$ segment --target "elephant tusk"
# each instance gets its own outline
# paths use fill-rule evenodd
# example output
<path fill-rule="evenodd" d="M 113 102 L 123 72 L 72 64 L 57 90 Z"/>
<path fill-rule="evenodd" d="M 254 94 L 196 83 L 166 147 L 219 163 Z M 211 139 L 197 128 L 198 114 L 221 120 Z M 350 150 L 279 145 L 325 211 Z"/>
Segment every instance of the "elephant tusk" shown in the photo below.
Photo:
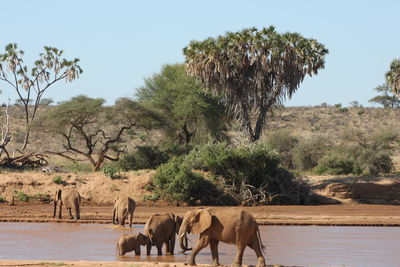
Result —
<path fill-rule="evenodd" d="M 54 204 L 54 201 L 53 201 L 48 204 L 50 205 Z"/>
<path fill-rule="evenodd" d="M 183 238 L 185 235 L 185 233 L 183 233 L 178 237 Z"/>

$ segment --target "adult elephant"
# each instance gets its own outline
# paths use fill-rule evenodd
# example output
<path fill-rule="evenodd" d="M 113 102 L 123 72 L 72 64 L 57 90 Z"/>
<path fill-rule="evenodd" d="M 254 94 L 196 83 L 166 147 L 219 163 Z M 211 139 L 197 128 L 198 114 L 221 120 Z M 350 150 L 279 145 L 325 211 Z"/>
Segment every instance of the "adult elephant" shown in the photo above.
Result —
<path fill-rule="evenodd" d="M 64 188 L 62 189 L 57 189 L 54 195 L 53 201 L 54 205 L 53 218 L 57 217 L 56 216 L 57 204 L 59 208 L 59 214 L 58 218 L 61 219 L 62 217 L 62 207 L 64 204 L 66 208 L 69 213 L 70 217 L 70 219 L 74 219 L 73 218 L 71 210 L 74 209 L 75 219 L 80 219 L 80 209 L 81 197 L 79 193 L 76 189 L 70 188 Z"/>
<path fill-rule="evenodd" d="M 182 222 L 183 218 L 172 213 L 166 213 L 164 214 L 156 214 L 151 216 L 146 222 L 144 229 L 144 234 L 148 236 L 151 241 L 151 243 L 147 245 L 147 255 L 150 255 L 152 245 L 157 247 L 158 255 L 162 255 L 162 247 L 164 243 L 166 246 L 166 254 L 174 255 L 174 250 L 176 237 Z M 187 247 L 187 238 L 185 237 L 182 241 L 180 245 L 183 250 L 189 250 Z"/>
<path fill-rule="evenodd" d="M 118 197 L 114 199 L 113 213 L 112 220 L 113 224 L 119 223 L 119 224 L 123 226 L 125 225 L 125 221 L 128 217 L 129 215 L 129 226 L 132 227 L 133 214 L 136 207 L 134 200 L 129 197 Z"/>
<path fill-rule="evenodd" d="M 195 258 L 199 251 L 210 244 L 213 262 L 212 265 L 216 266 L 220 265 L 218 257 L 218 243 L 221 242 L 232 244 L 236 244 L 237 248 L 237 254 L 232 266 L 241 266 L 244 249 L 248 246 L 254 250 L 258 258 L 258 266 L 262 267 L 266 266 L 264 257 L 262 252 L 265 248 L 262 243 L 258 227 L 258 225 L 252 215 L 239 208 L 218 209 L 208 208 L 189 211 L 185 214 L 182 224 L 179 230 L 179 236 L 181 239 L 185 237 L 187 233 L 200 234 L 199 240 L 193 249 L 193 252 L 187 262 L 188 265 L 196 265 Z"/>

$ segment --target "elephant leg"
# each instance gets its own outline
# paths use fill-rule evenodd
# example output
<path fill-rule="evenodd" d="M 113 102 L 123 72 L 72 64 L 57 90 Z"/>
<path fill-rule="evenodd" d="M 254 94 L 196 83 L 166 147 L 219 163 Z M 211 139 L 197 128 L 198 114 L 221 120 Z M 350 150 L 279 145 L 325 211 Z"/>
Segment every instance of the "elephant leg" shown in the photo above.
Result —
<path fill-rule="evenodd" d="M 238 243 L 237 246 L 237 254 L 235 260 L 232 264 L 232 266 L 242 266 L 242 262 L 244 250 L 246 246 L 247 245 L 245 245 Z"/>
<path fill-rule="evenodd" d="M 116 211 L 114 207 L 113 212 L 112 219 L 112 223 L 115 224 L 116 222 Z"/>
<path fill-rule="evenodd" d="M 146 247 L 147 253 L 147 255 L 150 255 L 151 251 L 151 249 L 152 245 L 150 244 L 149 243 Z"/>
<path fill-rule="evenodd" d="M 192 253 L 189 258 L 186 264 L 192 266 L 196 265 L 195 260 L 196 255 L 201 251 L 201 249 L 205 248 L 209 243 L 209 237 L 207 236 L 201 236 L 195 246 L 192 251 Z"/>
<path fill-rule="evenodd" d="M 132 227 L 133 215 L 133 213 L 130 213 L 129 216 L 129 227 Z"/>
<path fill-rule="evenodd" d="M 175 246 L 176 236 L 175 238 L 176 234 L 174 232 L 170 240 L 169 239 L 170 247 L 169 253 L 172 255 L 174 255 L 174 250 Z"/>
<path fill-rule="evenodd" d="M 170 240 L 167 240 L 165 243 L 165 254 L 170 254 L 171 248 L 170 244 Z"/>
<path fill-rule="evenodd" d="M 262 252 L 258 238 L 254 238 L 248 245 L 250 248 L 254 250 L 258 259 L 258 263 L 257 267 L 266 267 L 265 259 Z"/>
<path fill-rule="evenodd" d="M 71 219 L 73 219 L 72 210 L 72 208 L 67 208 L 70 218 Z"/>
<path fill-rule="evenodd" d="M 214 266 L 218 266 L 220 265 L 219 261 L 218 250 L 218 245 L 219 241 L 214 239 L 213 239 L 211 240 L 210 241 L 210 248 L 212 255 L 212 259 L 213 261 L 211 265 Z"/>
<path fill-rule="evenodd" d="M 163 243 L 159 244 L 157 244 L 156 247 L 157 247 L 158 255 L 161 256 L 162 254 L 162 249 Z"/>
<path fill-rule="evenodd" d="M 59 219 L 63 218 L 62 217 L 62 201 L 59 206 Z"/>
<path fill-rule="evenodd" d="M 80 207 L 78 206 L 76 206 L 75 210 L 75 214 L 76 218 L 74 219 L 79 220 L 80 218 Z"/>

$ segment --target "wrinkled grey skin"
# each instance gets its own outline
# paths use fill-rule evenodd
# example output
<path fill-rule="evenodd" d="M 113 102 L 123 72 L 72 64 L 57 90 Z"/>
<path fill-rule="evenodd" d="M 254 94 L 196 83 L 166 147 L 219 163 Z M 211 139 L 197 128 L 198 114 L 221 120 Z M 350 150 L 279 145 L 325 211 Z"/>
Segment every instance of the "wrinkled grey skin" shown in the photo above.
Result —
<path fill-rule="evenodd" d="M 62 207 L 64 204 L 66 208 L 69 213 L 70 217 L 70 219 L 73 219 L 72 213 L 71 211 L 73 210 L 75 215 L 75 219 L 80 219 L 80 207 L 81 197 L 78 191 L 74 189 L 70 188 L 65 188 L 61 189 L 57 189 L 54 195 L 53 201 L 54 205 L 53 218 L 57 217 L 56 216 L 57 204 L 59 208 L 59 214 L 58 218 L 61 219 L 62 217 Z"/>
<path fill-rule="evenodd" d="M 146 246 L 150 243 L 150 239 L 142 233 L 137 233 L 139 234 L 131 234 L 133 235 L 126 234 L 122 235 L 117 242 L 116 247 L 116 249 L 118 256 L 122 256 L 126 254 L 128 252 L 134 251 L 136 255 L 140 255 L 141 251 L 140 248 L 141 244 L 142 246 Z"/>
<path fill-rule="evenodd" d="M 168 254 L 173 255 L 175 246 L 176 234 L 178 233 L 180 226 L 182 222 L 182 217 L 176 215 L 172 213 L 167 213 L 163 214 L 156 214 L 150 217 L 146 222 L 144 228 L 144 232 L 149 238 L 152 242 L 147 247 L 147 255 L 150 255 L 152 245 L 157 247 L 158 255 L 162 255 L 162 247 L 165 243 L 165 253 Z M 186 245 L 184 245 L 184 240 L 181 244 L 182 251 L 189 250 L 187 247 L 187 239 L 186 241 Z"/>
<path fill-rule="evenodd" d="M 132 227 L 133 214 L 136 207 L 134 200 L 128 197 L 118 197 L 114 199 L 113 215 L 112 220 L 113 224 L 119 223 L 122 226 L 126 225 L 125 224 L 125 220 L 129 217 L 129 226 Z"/>
<path fill-rule="evenodd" d="M 248 246 L 254 250 L 258 259 L 258 266 L 265 267 L 265 259 L 262 252 L 265 248 L 262 243 L 257 223 L 251 214 L 239 208 L 234 208 L 218 209 L 208 208 L 189 211 L 185 214 L 182 224 L 179 230 L 179 236 L 181 239 L 185 237 L 187 233 L 199 234 L 199 240 L 193 248 L 193 252 L 186 264 L 191 265 L 196 265 L 195 258 L 201 249 L 209 245 L 213 259 L 212 266 L 220 266 L 218 256 L 218 245 L 219 241 L 230 244 L 236 244 L 237 248 L 237 254 L 232 266 L 241 266 L 242 262 L 244 249 Z"/>

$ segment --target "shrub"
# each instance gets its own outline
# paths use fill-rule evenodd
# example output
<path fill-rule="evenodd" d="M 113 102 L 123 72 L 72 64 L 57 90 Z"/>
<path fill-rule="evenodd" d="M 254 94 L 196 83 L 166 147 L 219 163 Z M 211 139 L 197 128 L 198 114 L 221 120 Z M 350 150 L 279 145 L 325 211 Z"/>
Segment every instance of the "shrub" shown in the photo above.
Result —
<path fill-rule="evenodd" d="M 225 195 L 223 191 L 218 188 L 201 174 L 193 172 L 189 166 L 183 163 L 183 157 L 171 159 L 168 163 L 161 165 L 152 179 L 153 184 L 157 194 L 164 199 L 168 201 L 178 202 L 184 202 L 192 205 L 200 201 L 201 204 L 206 205 L 214 204 L 215 205 L 230 205 L 235 203 L 232 199 Z"/>
<path fill-rule="evenodd" d="M 214 175 L 222 175 L 227 183 L 240 186 L 242 182 L 257 187 L 268 182 L 268 177 L 274 175 L 278 167 L 279 162 L 279 156 L 273 151 L 265 145 L 255 144 L 237 147 L 230 146 L 224 143 L 220 143 L 218 144 L 209 144 L 192 150 L 187 157 L 187 161 L 189 165 L 196 169 L 203 169 L 211 171 Z"/>
<path fill-rule="evenodd" d="M 381 173 L 388 173 L 392 170 L 393 166 L 393 162 L 388 153 L 382 152 L 378 152 L 374 150 L 367 149 L 363 149 L 358 153 L 357 158 L 358 163 L 360 167 L 359 167 L 362 173 L 365 174 L 370 174 L 375 175 Z"/>
<path fill-rule="evenodd" d="M 120 171 L 118 167 L 115 167 L 111 165 L 108 165 L 102 168 L 102 170 L 103 174 L 108 177 L 112 179 L 118 178 L 119 176 Z"/>
<path fill-rule="evenodd" d="M 155 169 L 167 161 L 174 156 L 178 156 L 183 155 L 186 151 L 182 147 L 174 145 L 168 145 L 164 147 L 152 146 L 138 146 L 135 151 L 131 153 L 126 155 L 119 160 L 118 165 L 121 169 L 126 171 L 128 170 L 151 169 Z"/>
<path fill-rule="evenodd" d="M 316 136 L 308 139 L 301 140 L 296 146 L 293 150 L 293 157 L 296 169 L 303 171 L 312 169 L 318 165 L 319 159 L 323 157 L 328 151 L 330 146 L 328 141 L 324 138 L 320 136 Z"/>
<path fill-rule="evenodd" d="M 63 181 L 61 176 L 57 176 L 53 177 L 53 182 L 57 184 L 62 184 L 66 183 Z"/>
<path fill-rule="evenodd" d="M 0 197 L 0 203 L 4 203 L 5 201 L 5 200 L 1 195 Z"/>
<path fill-rule="evenodd" d="M 299 139 L 291 134 L 291 132 L 287 130 L 283 130 L 279 131 L 273 132 L 267 135 L 266 144 L 269 147 L 277 151 L 280 155 L 280 162 L 283 167 L 290 169 L 294 169 L 294 164 L 292 151 L 299 141 Z"/>
<path fill-rule="evenodd" d="M 320 174 L 331 174 L 335 175 L 346 174 L 352 173 L 355 165 L 354 161 L 345 156 L 336 154 L 327 154 L 319 161 L 318 166 L 314 169 L 315 173 Z"/>
<path fill-rule="evenodd" d="M 165 199 L 169 201 L 180 201 L 190 203 L 195 193 L 196 188 L 203 178 L 202 176 L 191 171 L 191 169 L 187 166 L 182 164 L 182 159 L 174 158 L 174 159 L 165 164 L 162 165 L 158 168 L 156 173 L 152 180 L 153 184 L 161 196 Z"/>
<path fill-rule="evenodd" d="M 16 191 L 16 197 L 18 201 L 23 202 L 29 202 L 29 201 L 31 197 L 22 191 L 18 191 L 17 193 Z"/>

